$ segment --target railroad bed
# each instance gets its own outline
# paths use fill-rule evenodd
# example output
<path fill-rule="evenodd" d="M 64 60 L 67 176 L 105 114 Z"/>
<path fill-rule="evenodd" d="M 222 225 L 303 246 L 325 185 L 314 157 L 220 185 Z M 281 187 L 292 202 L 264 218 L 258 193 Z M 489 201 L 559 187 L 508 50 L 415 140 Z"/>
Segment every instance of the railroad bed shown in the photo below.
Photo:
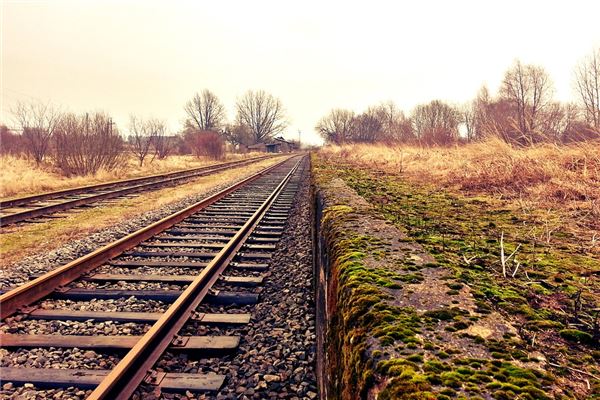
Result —
<path fill-rule="evenodd" d="M 240 346 L 240 335 L 235 333 L 251 322 L 253 307 L 261 298 L 264 275 L 270 269 L 270 261 L 285 230 L 286 222 L 307 163 L 306 157 L 293 157 L 226 189 L 206 199 L 0 296 L 0 305 L 2 320 L 0 342 L 4 352 L 0 375 L 9 387 L 32 384 L 40 388 L 76 388 L 75 396 L 93 399 L 128 399 L 133 393 L 138 398 L 157 398 L 161 392 L 214 393 L 219 391 L 226 379 L 227 361 L 220 367 L 221 360 L 230 360 Z M 66 369 L 48 368 L 48 359 L 69 361 Z M 35 369 L 22 365 L 35 352 Z M 222 373 L 199 373 L 198 365 L 206 365 L 207 358 L 211 364 L 203 369 Z M 314 399 L 308 384 L 299 389 Z M 271 382 L 281 378 L 266 375 L 264 379 Z"/>
<path fill-rule="evenodd" d="M 37 218 L 57 218 L 52 214 L 76 208 L 89 206 L 92 204 L 174 185 L 193 179 L 264 160 L 271 156 L 262 156 L 249 159 L 222 163 L 175 172 L 144 177 L 117 181 L 68 189 L 52 192 L 0 201 L 0 227 L 26 221 L 33 221 Z"/>

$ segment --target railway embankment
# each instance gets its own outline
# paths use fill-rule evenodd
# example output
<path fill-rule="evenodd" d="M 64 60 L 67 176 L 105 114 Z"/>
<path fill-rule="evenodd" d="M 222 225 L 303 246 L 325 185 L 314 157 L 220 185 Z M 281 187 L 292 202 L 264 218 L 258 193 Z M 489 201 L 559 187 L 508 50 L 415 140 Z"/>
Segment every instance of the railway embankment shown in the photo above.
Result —
<path fill-rule="evenodd" d="M 415 235 L 415 224 L 425 228 L 442 221 L 432 221 L 418 209 L 409 210 L 414 204 L 425 204 L 429 199 L 406 192 L 409 197 L 399 204 L 394 196 L 402 184 L 385 180 L 376 186 L 377 175 L 340 163 L 329 163 L 313 155 L 313 190 L 315 229 L 315 275 L 317 280 L 318 360 L 321 393 L 329 399 L 546 399 L 587 398 L 598 389 L 597 370 L 599 352 L 592 336 L 569 326 L 567 322 L 541 307 L 534 308 L 527 297 L 496 276 L 497 268 L 488 267 L 485 257 L 495 255 L 495 242 L 488 240 L 488 254 L 454 263 L 461 255 L 449 256 L 450 251 L 456 252 L 454 238 L 449 230 L 445 238 L 432 227 Z M 432 198 L 430 206 L 437 207 L 438 219 L 447 211 L 440 208 L 439 199 Z M 549 346 L 548 337 L 553 338 L 554 350 Z M 463 251 L 469 246 L 463 242 Z M 570 356 L 577 355 L 579 362 Z"/>

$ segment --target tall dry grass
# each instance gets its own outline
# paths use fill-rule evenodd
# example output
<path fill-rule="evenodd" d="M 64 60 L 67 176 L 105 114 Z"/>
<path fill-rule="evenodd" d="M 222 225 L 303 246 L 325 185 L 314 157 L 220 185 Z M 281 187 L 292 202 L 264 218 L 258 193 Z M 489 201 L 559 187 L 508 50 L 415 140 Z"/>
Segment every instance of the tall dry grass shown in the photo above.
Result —
<path fill-rule="evenodd" d="M 438 184 L 463 190 L 501 194 L 508 197 L 521 196 L 544 198 L 550 201 L 581 200 L 600 200 L 600 142 L 588 142 L 570 145 L 553 145 L 547 144 L 531 147 L 514 147 L 498 139 L 491 139 L 486 141 L 467 145 L 447 148 L 443 147 L 390 146 L 360 144 L 324 147 L 321 151 L 322 156 L 368 166 L 379 170 L 404 174 L 409 179 Z"/>
<path fill-rule="evenodd" d="M 84 176 L 65 177 L 60 174 L 59 170 L 48 164 L 37 165 L 33 161 L 26 158 L 3 154 L 0 158 L 0 197 L 4 198 L 20 196 L 56 190 L 117 180 L 182 170 L 198 167 L 215 163 L 215 161 L 207 158 L 200 158 L 189 155 L 175 155 L 162 160 L 156 159 L 151 162 L 146 162 L 141 168 L 136 160 L 130 157 L 121 168 L 110 171 L 100 170 L 96 174 Z M 259 154 L 227 154 L 226 160 L 232 160 L 247 157 L 257 156 Z"/>
<path fill-rule="evenodd" d="M 417 184 L 430 184 L 446 190 L 456 191 L 462 194 L 490 196 L 507 200 L 509 204 L 526 213 L 546 214 L 553 210 L 561 215 L 561 225 L 570 226 L 575 233 L 586 237 L 591 236 L 594 244 L 600 239 L 600 145 L 598 141 L 559 146 L 546 144 L 530 147 L 514 147 L 500 140 L 491 139 L 483 142 L 449 148 L 405 146 L 389 147 L 382 145 L 365 145 L 361 144 L 325 147 L 321 151 L 321 156 L 338 164 L 347 163 L 359 165 L 389 173 L 396 173 Z"/>

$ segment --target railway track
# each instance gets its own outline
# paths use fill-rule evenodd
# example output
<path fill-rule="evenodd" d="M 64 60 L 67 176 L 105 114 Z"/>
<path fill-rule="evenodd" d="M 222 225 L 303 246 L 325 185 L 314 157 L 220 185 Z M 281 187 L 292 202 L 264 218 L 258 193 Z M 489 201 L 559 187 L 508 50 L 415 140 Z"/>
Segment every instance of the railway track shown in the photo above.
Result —
<path fill-rule="evenodd" d="M 210 373 L 160 372 L 155 366 L 162 358 L 184 353 L 186 357 L 219 357 L 235 352 L 240 343 L 240 336 L 229 334 L 212 336 L 196 334 L 208 327 L 232 327 L 248 324 L 252 317 L 247 307 L 258 302 L 262 275 L 269 267 L 269 261 L 283 233 L 299 182 L 306 166 L 306 157 L 292 157 L 221 191 L 208 198 L 10 291 L 0 295 L 0 315 L 2 319 L 0 342 L 1 348 L 16 352 L 44 349 L 70 357 L 73 349 L 86 349 L 87 359 L 101 360 L 91 369 L 83 361 L 77 369 L 0 367 L 1 380 L 16 385 L 32 384 L 40 388 L 71 387 L 92 390 L 87 399 L 127 399 L 142 386 L 146 392 L 217 392 L 224 382 L 225 375 Z M 62 321 L 82 321 L 95 328 L 74 335 L 60 327 L 68 324 Z M 202 306 L 219 304 L 232 312 L 216 313 L 203 311 Z M 98 334 L 99 327 L 109 330 L 118 334 Z M 38 333 L 24 335 L 31 328 Z"/>
<path fill-rule="evenodd" d="M 228 169 L 243 166 L 269 158 L 269 156 L 263 156 L 250 159 L 227 162 L 183 171 L 118 181 L 63 190 L 7 200 L 0 201 L 0 227 L 9 225 L 41 217 L 46 217 L 56 213 L 98 202 L 177 184 L 192 179 L 216 173 Z"/>

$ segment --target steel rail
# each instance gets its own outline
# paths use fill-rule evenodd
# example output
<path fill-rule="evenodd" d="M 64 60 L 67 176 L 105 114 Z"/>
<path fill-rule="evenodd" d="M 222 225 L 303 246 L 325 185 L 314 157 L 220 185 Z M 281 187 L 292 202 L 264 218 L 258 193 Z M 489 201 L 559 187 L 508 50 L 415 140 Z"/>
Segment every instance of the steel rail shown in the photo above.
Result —
<path fill-rule="evenodd" d="M 276 188 L 221 251 L 215 256 L 174 303 L 170 306 L 162 316 L 102 381 L 87 399 L 98 400 L 102 399 L 117 400 L 125 400 L 129 398 L 144 380 L 152 366 L 156 363 L 180 330 L 206 295 L 223 270 L 224 270 L 259 223 L 303 160 L 299 160 Z"/>
<path fill-rule="evenodd" d="M 123 188 L 118 188 L 112 191 L 96 194 L 92 194 L 89 196 L 77 199 L 69 200 L 56 204 L 41 207 L 5 215 L 0 217 L 0 227 L 6 226 L 12 224 L 28 219 L 67 210 L 82 205 L 96 202 L 125 195 L 151 189 L 158 186 L 175 183 L 181 180 L 185 180 L 210 174 L 231 168 L 235 166 L 242 166 L 255 161 L 249 161 L 245 161 L 232 165 L 219 165 L 185 175 L 177 176 L 168 178 L 158 181 L 149 182 Z"/>
<path fill-rule="evenodd" d="M 219 192 L 188 207 L 136 231 L 118 240 L 108 244 L 95 251 L 70 262 L 4 294 L 0 295 L 0 320 L 10 316 L 19 310 L 50 294 L 57 288 L 73 281 L 82 275 L 98 267 L 124 252 L 136 246 L 140 243 L 169 228 L 196 212 L 216 202 L 236 190 L 268 173 L 275 168 L 285 163 L 289 158 L 262 170 L 255 174 L 243 180 L 224 189 Z"/>
<path fill-rule="evenodd" d="M 6 208 L 19 206 L 37 201 L 54 199 L 62 196 L 79 194 L 95 190 L 100 190 L 110 188 L 116 186 L 124 186 L 129 184 L 138 183 L 164 178 L 174 177 L 180 175 L 187 174 L 195 172 L 199 172 L 216 167 L 227 166 L 231 166 L 237 164 L 243 165 L 246 163 L 263 160 L 272 156 L 260 156 L 242 160 L 237 160 L 221 163 L 216 163 L 200 167 L 183 170 L 162 174 L 156 174 L 135 178 L 119 180 L 115 180 L 103 183 L 83 186 L 38 194 L 10 199 L 0 200 L 0 207 Z"/>

